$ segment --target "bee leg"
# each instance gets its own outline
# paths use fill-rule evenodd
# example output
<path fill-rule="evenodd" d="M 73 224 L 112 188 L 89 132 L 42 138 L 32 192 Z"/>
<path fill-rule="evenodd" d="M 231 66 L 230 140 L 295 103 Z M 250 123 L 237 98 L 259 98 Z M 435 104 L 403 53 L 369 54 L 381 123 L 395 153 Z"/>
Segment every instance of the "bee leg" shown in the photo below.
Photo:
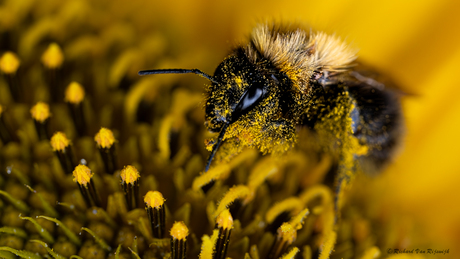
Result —
<path fill-rule="evenodd" d="M 356 160 L 357 156 L 353 154 L 352 158 L 355 163 L 351 165 L 347 165 L 346 163 L 339 163 L 337 170 L 337 173 L 335 181 L 335 196 L 334 200 L 335 220 L 336 224 L 340 217 L 340 213 L 343 206 L 344 200 L 344 191 L 348 188 L 352 181 L 352 178 L 355 174 L 357 170 Z M 344 158 L 340 159 L 343 161 Z"/>

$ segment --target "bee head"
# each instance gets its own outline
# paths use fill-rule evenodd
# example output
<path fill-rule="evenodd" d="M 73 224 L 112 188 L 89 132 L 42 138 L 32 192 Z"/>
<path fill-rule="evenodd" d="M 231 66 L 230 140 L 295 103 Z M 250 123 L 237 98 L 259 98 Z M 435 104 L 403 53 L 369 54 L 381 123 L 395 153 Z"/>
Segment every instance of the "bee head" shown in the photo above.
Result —
<path fill-rule="evenodd" d="M 217 68 L 213 77 L 215 81 L 207 89 L 206 113 L 205 117 L 208 130 L 219 133 L 226 124 L 231 124 L 237 121 L 244 115 L 250 112 L 266 97 L 270 87 L 270 80 L 261 72 L 259 67 L 257 67 L 248 60 L 244 54 L 238 52 L 226 58 Z"/>
<path fill-rule="evenodd" d="M 211 83 L 206 90 L 207 96 L 205 112 L 205 124 L 208 130 L 215 132 L 219 132 L 219 137 L 213 147 L 205 169 L 207 171 L 214 156 L 223 140 L 228 127 L 237 122 L 241 123 L 248 126 L 255 123 L 261 125 L 264 120 L 272 115 L 272 111 L 277 111 L 272 107 L 279 106 L 279 101 L 274 97 L 278 91 L 278 84 L 280 83 L 274 75 L 268 64 L 252 64 L 242 49 L 237 49 L 234 53 L 227 57 L 217 68 L 213 77 L 197 69 L 171 69 L 149 70 L 140 71 L 138 75 L 157 74 L 167 74 L 174 73 L 178 74 L 189 73 L 195 73 L 211 81 Z"/>

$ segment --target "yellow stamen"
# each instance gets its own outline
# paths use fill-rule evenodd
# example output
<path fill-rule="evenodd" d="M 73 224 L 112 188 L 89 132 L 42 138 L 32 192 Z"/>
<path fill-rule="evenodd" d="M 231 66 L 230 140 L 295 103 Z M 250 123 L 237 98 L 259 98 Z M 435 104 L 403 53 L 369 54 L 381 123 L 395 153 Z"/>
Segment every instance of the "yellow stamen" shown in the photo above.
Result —
<path fill-rule="evenodd" d="M 78 182 L 79 184 L 84 185 L 86 186 L 90 181 L 93 175 L 94 175 L 88 167 L 80 164 L 80 165 L 77 166 L 73 172 L 74 179 L 73 180 L 74 182 Z"/>
<path fill-rule="evenodd" d="M 218 227 L 223 229 L 225 230 L 232 229 L 233 227 L 233 219 L 231 214 L 228 209 L 227 209 L 218 215 L 216 222 Z"/>
<path fill-rule="evenodd" d="M 231 167 L 227 164 L 223 163 L 209 169 L 209 171 L 202 174 L 194 178 L 194 180 L 192 184 L 192 189 L 196 191 L 198 190 L 205 185 L 213 181 L 220 179 L 223 175 L 227 175 L 231 170 Z"/>
<path fill-rule="evenodd" d="M 270 258 L 277 258 L 281 257 L 282 254 L 286 252 L 288 246 L 289 246 L 296 240 L 297 236 L 297 230 L 290 223 L 286 222 L 284 222 L 277 230 L 277 236 L 275 241 L 269 253 L 270 253 Z"/>
<path fill-rule="evenodd" d="M 32 107 L 30 111 L 34 120 L 35 120 L 42 123 L 47 119 L 50 117 L 49 105 L 43 102 L 39 102 L 34 106 Z"/>
<path fill-rule="evenodd" d="M 253 190 L 254 190 L 260 186 L 265 180 L 279 171 L 279 167 L 276 162 L 275 160 L 274 160 L 270 157 L 266 157 L 256 164 L 256 166 L 252 169 L 250 174 L 248 178 L 248 186 Z"/>
<path fill-rule="evenodd" d="M 149 191 L 144 198 L 144 201 L 148 207 L 158 208 L 163 205 L 165 200 L 160 192 L 156 191 Z"/>
<path fill-rule="evenodd" d="M 280 259 L 294 259 L 298 252 L 300 251 L 299 248 L 295 247 L 293 248 L 287 253 L 283 255 Z"/>
<path fill-rule="evenodd" d="M 230 237 L 233 226 L 233 219 L 231 214 L 228 209 L 226 209 L 221 213 L 219 215 L 216 221 L 217 229 L 219 232 L 219 236 L 216 242 L 215 243 L 215 252 L 213 256 L 213 258 L 218 259 L 222 259 L 226 258 L 226 254 L 228 249 L 228 246 L 230 241 Z"/>
<path fill-rule="evenodd" d="M 186 225 L 181 221 L 174 223 L 170 231 L 170 234 L 172 238 L 179 240 L 185 240 L 187 237 L 189 233 L 189 231 Z"/>
<path fill-rule="evenodd" d="M 201 259 L 213 259 L 214 249 L 215 251 L 215 245 L 218 239 L 219 235 L 219 230 L 215 229 L 213 232 L 212 236 L 210 237 L 207 235 L 203 235 L 202 240 L 201 251 L 199 257 Z"/>
<path fill-rule="evenodd" d="M 243 199 L 249 195 L 250 191 L 248 187 L 243 185 L 239 185 L 231 188 L 230 189 L 224 196 L 220 202 L 218 207 L 214 214 L 214 217 L 216 217 L 232 204 L 235 200 L 239 199 Z"/>
<path fill-rule="evenodd" d="M 70 143 L 70 141 L 63 132 L 56 132 L 52 137 L 50 142 L 53 149 L 53 151 L 63 151 Z"/>
<path fill-rule="evenodd" d="M 324 259 L 329 258 L 334 248 L 336 242 L 337 236 L 336 232 L 332 231 L 325 236 L 325 240 L 320 250 L 320 254 L 319 259 Z"/>
<path fill-rule="evenodd" d="M 310 209 L 306 208 L 305 209 L 301 211 L 298 215 L 291 219 L 289 222 L 293 227 L 294 229 L 299 230 L 302 228 L 302 225 L 305 219 L 309 214 L 309 210 Z"/>
<path fill-rule="evenodd" d="M 281 226 L 278 230 L 278 237 L 285 241 L 289 244 L 291 244 L 296 240 L 297 236 L 297 232 L 295 228 L 289 223 L 286 222 L 281 225 Z"/>
<path fill-rule="evenodd" d="M 171 153 L 170 146 L 170 134 L 172 129 L 173 121 L 174 123 L 174 118 L 172 115 L 168 115 L 163 118 L 161 122 L 160 130 L 159 134 L 158 145 L 160 152 L 161 157 L 165 159 L 169 159 Z"/>
<path fill-rule="evenodd" d="M 306 205 L 310 202 L 316 198 L 320 197 L 321 199 L 321 204 L 324 205 L 331 204 L 333 194 L 332 194 L 330 189 L 327 187 L 323 185 L 317 185 L 311 187 L 307 189 L 299 195 L 299 199 L 302 200 L 303 204 Z"/>
<path fill-rule="evenodd" d="M 115 141 L 115 139 L 112 131 L 106 128 L 101 128 L 99 132 L 96 134 L 95 138 L 96 144 L 97 142 L 98 147 L 103 148 L 110 148 L 113 144 Z"/>
<path fill-rule="evenodd" d="M 265 218 L 268 223 L 272 223 L 276 218 L 278 216 L 282 213 L 287 211 L 293 213 L 291 214 L 296 214 L 302 210 L 304 206 L 300 199 L 296 197 L 291 197 L 275 204 L 270 208 L 266 214 Z"/>
<path fill-rule="evenodd" d="M 71 82 L 67 88 L 66 87 L 65 96 L 65 101 L 74 104 L 78 104 L 82 102 L 85 96 L 85 91 L 84 89 L 79 83 L 75 82 Z"/>
<path fill-rule="evenodd" d="M 151 224 L 152 234 L 154 238 L 159 238 L 159 239 L 163 238 L 165 230 L 165 208 L 164 204 L 165 200 L 160 192 L 156 191 L 149 191 L 145 197 L 144 196 L 144 201 L 146 205 L 147 214 Z"/>
<path fill-rule="evenodd" d="M 41 58 L 42 63 L 47 67 L 51 69 L 53 69 L 57 68 L 61 66 L 64 60 L 63 52 L 62 51 L 58 44 L 52 42 L 43 54 Z"/>
<path fill-rule="evenodd" d="M 18 57 L 13 52 L 7 51 L 9 52 L 5 52 L 0 59 L 0 69 L 3 73 L 7 74 L 11 74 L 15 73 L 20 65 L 20 61 Z"/>
<path fill-rule="evenodd" d="M 122 170 L 120 175 L 122 179 L 123 182 L 128 184 L 132 184 L 140 178 L 140 176 L 139 172 L 134 166 L 128 165 Z"/>

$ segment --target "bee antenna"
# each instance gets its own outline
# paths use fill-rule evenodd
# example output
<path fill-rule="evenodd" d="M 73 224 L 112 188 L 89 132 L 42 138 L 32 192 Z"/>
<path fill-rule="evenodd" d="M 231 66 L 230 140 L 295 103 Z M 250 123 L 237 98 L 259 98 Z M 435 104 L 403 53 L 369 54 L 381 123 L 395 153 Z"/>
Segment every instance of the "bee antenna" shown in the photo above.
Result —
<path fill-rule="evenodd" d="M 226 123 L 221 130 L 218 137 L 217 142 L 213 147 L 212 151 L 208 158 L 205 168 L 205 172 L 207 172 L 209 169 L 211 162 L 215 155 L 222 141 L 226 131 L 230 123 Z"/>
<path fill-rule="evenodd" d="M 198 69 L 155 69 L 153 70 L 142 70 L 138 72 L 138 75 L 143 76 L 143 75 L 158 74 L 182 74 L 193 73 L 198 75 L 209 80 L 210 81 L 217 84 L 213 77 Z"/>

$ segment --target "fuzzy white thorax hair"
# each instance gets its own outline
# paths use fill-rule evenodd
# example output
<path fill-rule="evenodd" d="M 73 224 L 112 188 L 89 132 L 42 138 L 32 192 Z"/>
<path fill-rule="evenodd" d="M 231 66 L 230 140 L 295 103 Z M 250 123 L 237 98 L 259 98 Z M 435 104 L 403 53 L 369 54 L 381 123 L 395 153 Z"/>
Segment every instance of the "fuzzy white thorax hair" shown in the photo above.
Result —
<path fill-rule="evenodd" d="M 339 38 L 333 35 L 328 35 L 322 32 L 314 32 L 308 33 L 301 29 L 286 31 L 270 29 L 268 25 L 262 25 L 255 28 L 251 35 L 251 39 L 258 52 L 266 59 L 272 62 L 274 66 L 287 75 L 294 83 L 298 87 L 303 91 L 307 87 L 309 79 L 314 72 L 319 70 L 335 72 L 339 72 L 347 69 L 356 58 L 356 51 L 353 50 Z M 249 46 L 246 50 L 249 57 L 252 61 L 256 62 L 257 56 Z"/>

